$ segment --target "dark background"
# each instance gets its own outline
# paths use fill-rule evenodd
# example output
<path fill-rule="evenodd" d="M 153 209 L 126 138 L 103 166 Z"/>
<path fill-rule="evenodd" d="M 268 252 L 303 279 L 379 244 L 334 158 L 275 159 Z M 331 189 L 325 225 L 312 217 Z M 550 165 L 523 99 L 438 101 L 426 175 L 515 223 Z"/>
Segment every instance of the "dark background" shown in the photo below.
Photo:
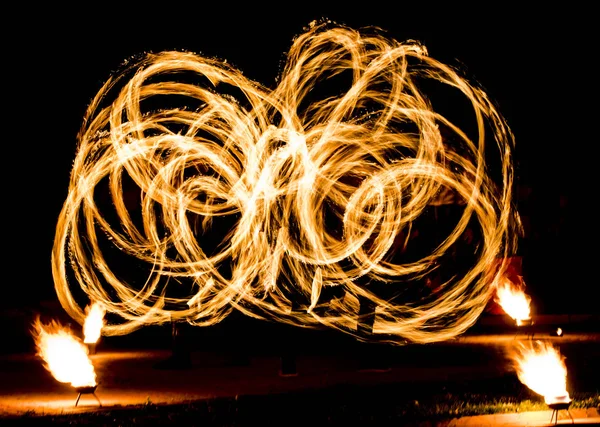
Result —
<path fill-rule="evenodd" d="M 133 55 L 170 49 L 187 50 L 227 60 L 251 78 L 272 87 L 294 37 L 312 20 L 326 18 L 358 29 L 367 26 L 380 27 L 397 40 L 415 39 L 424 43 L 432 57 L 464 69 L 488 91 L 516 135 L 517 204 L 527 226 L 521 245 L 524 278 L 538 313 L 598 313 L 597 302 L 592 295 L 598 283 L 593 255 L 595 228 L 589 208 L 576 207 L 575 201 L 584 199 L 592 206 L 589 180 L 593 146 L 592 122 L 582 120 L 589 103 L 594 73 L 590 60 L 591 28 L 585 22 L 594 13 L 571 2 L 569 7 L 522 7 L 491 3 L 480 9 L 406 5 L 380 6 L 376 2 L 336 7 L 312 7 L 285 2 L 274 8 L 254 4 L 240 8 L 232 3 L 207 8 L 168 2 L 162 5 L 125 9 L 116 2 L 83 9 L 40 8 L 22 4 L 3 20 L 13 28 L 4 35 L 4 115 L 3 128 L 4 188 L 4 276 L 1 302 L 4 307 L 32 306 L 55 297 L 49 262 L 56 220 L 66 194 L 71 165 L 75 155 L 76 137 L 86 106 L 112 72 Z"/>

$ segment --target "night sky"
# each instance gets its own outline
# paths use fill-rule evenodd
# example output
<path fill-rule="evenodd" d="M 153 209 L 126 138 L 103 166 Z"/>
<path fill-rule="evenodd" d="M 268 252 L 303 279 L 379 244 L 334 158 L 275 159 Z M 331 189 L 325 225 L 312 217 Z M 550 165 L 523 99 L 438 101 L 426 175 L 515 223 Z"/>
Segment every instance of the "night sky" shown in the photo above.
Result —
<path fill-rule="evenodd" d="M 4 38 L 4 95 L 4 153 L 4 181 L 5 255 L 2 306 L 17 306 L 53 297 L 50 257 L 55 223 L 66 193 L 71 165 L 75 155 L 76 136 L 87 104 L 114 70 L 131 56 L 170 49 L 187 50 L 222 59 L 244 71 L 244 75 L 272 87 L 293 38 L 311 21 L 325 18 L 355 28 L 377 25 L 397 40 L 416 39 L 426 45 L 431 56 L 464 69 L 485 88 L 511 126 L 517 140 L 516 162 L 517 184 L 524 191 L 518 202 L 522 214 L 528 217 L 530 227 L 522 245 L 524 277 L 541 312 L 598 312 L 595 302 L 586 294 L 597 279 L 590 271 L 587 245 L 577 245 L 582 233 L 593 233 L 582 219 L 575 216 L 574 198 L 583 192 L 585 169 L 578 164 L 579 149 L 593 139 L 591 126 L 579 118 L 589 95 L 592 75 L 582 64 L 590 40 L 583 19 L 592 13 L 585 10 L 545 8 L 531 11 L 502 5 L 485 5 L 489 11 L 418 6 L 386 10 L 364 9 L 349 11 L 347 2 L 343 8 L 307 8 L 286 2 L 277 10 L 254 5 L 234 12 L 233 2 L 221 6 L 184 8 L 168 2 L 165 9 L 120 10 L 115 2 L 86 10 L 49 9 L 17 12 L 16 30 Z"/>

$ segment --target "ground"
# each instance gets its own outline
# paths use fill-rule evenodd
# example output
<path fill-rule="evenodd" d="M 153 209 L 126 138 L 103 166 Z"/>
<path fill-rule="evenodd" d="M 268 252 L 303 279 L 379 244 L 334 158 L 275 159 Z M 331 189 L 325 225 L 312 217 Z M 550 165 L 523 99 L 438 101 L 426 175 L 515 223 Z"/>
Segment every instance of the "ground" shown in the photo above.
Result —
<path fill-rule="evenodd" d="M 220 352 L 208 348 L 210 341 L 191 347 L 191 364 L 180 369 L 165 369 L 160 365 L 172 355 L 170 348 L 129 348 L 114 340 L 103 339 L 91 356 L 99 381 L 95 394 L 83 394 L 76 407 L 77 392 L 73 387 L 56 381 L 33 352 L 8 353 L 0 357 L 0 413 L 5 420 L 34 422 L 41 415 L 57 424 L 61 415 L 77 414 L 101 417 L 132 409 L 138 426 L 145 419 L 155 417 L 154 422 L 142 425 L 158 425 L 159 408 L 170 404 L 169 420 L 186 415 L 194 418 L 194 424 L 184 420 L 177 425 L 193 425 L 203 418 L 209 425 L 247 425 L 258 418 L 278 424 L 289 415 L 287 426 L 293 421 L 313 424 L 340 425 L 359 419 L 362 425 L 384 425 L 398 419 L 420 421 L 429 418 L 450 423 L 453 409 L 463 416 L 454 418 L 454 425 L 469 425 L 469 404 L 477 414 L 483 396 L 496 396 L 507 405 L 506 412 L 514 412 L 517 401 L 530 401 L 535 413 L 522 406 L 530 414 L 507 414 L 502 424 L 511 425 L 510 416 L 518 416 L 516 425 L 541 425 L 534 423 L 549 421 L 551 412 L 538 397 L 519 382 L 506 355 L 517 342 L 538 339 L 550 342 L 561 350 L 568 369 L 568 383 L 574 402 L 571 412 L 576 416 L 578 424 L 600 421 L 598 413 L 600 371 L 597 366 L 600 354 L 600 332 L 591 329 L 576 331 L 565 327 L 566 333 L 560 337 L 552 334 L 552 326 L 538 328 L 533 337 L 525 330 L 493 328 L 467 334 L 451 341 L 429 345 L 372 346 L 344 341 L 344 345 L 324 346 L 322 341 L 314 340 L 320 347 L 312 348 L 303 343 L 294 350 L 295 369 L 282 376 L 282 359 L 275 343 L 270 349 L 246 348 L 242 351 L 234 345 Z M 216 423 L 215 417 L 225 417 L 226 423 Z M 561 422 L 571 422 L 567 415 L 561 414 Z"/>

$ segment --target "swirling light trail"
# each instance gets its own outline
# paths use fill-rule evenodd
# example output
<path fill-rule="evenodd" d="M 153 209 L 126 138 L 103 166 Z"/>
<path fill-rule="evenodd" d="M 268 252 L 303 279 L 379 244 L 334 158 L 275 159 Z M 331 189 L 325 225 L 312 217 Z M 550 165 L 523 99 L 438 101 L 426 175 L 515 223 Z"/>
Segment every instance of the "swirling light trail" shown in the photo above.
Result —
<path fill-rule="evenodd" d="M 89 105 L 80 133 L 67 196 L 57 224 L 52 260 L 55 288 L 62 306 L 77 322 L 84 322 L 80 291 L 120 321 L 103 326 L 105 335 L 126 334 L 145 325 L 184 320 L 204 327 L 221 321 L 233 308 L 253 317 L 304 326 L 337 328 L 365 340 L 375 336 L 361 333 L 358 325 L 366 321 L 359 307 L 365 303 L 377 308 L 377 331 L 393 341 L 431 342 L 449 339 L 467 330 L 481 314 L 507 267 L 495 263 L 514 251 L 519 220 L 512 204 L 512 132 L 483 90 L 470 82 L 457 70 L 430 57 L 425 47 L 414 41 L 399 43 L 378 31 L 364 32 L 329 23 L 314 24 L 294 40 L 276 87 L 272 90 L 251 80 L 225 62 L 187 52 L 169 51 L 147 55 L 111 76 Z M 406 248 L 419 217 L 449 196 L 458 201 L 462 213 L 447 235 L 418 260 L 398 257 L 399 248 Z M 408 278 L 424 279 L 436 271 L 473 223 L 480 238 L 472 247 L 473 264 L 464 274 L 446 279 L 424 301 L 396 298 L 406 290 Z M 467 105 L 474 134 L 435 110 L 425 88 L 432 83 L 447 87 Z M 486 163 L 489 149 L 494 147 L 500 180 L 493 179 Z"/>

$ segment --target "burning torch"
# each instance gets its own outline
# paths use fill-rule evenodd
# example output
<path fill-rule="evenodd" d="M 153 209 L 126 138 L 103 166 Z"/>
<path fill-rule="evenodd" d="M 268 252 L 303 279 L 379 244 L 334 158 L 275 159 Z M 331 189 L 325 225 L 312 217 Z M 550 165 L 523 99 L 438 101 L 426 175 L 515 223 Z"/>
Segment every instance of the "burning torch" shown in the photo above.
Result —
<path fill-rule="evenodd" d="M 105 309 L 100 303 L 94 303 L 86 307 L 86 316 L 83 329 L 84 337 L 84 342 L 88 347 L 90 354 L 96 354 L 96 345 L 101 335 L 101 332 L 104 325 L 104 321 Z"/>
<path fill-rule="evenodd" d="M 523 291 L 522 287 L 516 286 L 510 281 L 507 280 L 497 286 L 495 300 L 502 308 L 516 323 L 517 327 L 525 326 L 529 326 L 533 325 L 533 321 L 531 317 L 531 311 L 530 306 L 531 298 Z"/>
<path fill-rule="evenodd" d="M 75 403 L 77 407 L 82 394 L 92 394 L 98 402 L 102 406 L 95 392 L 97 385 L 95 369 L 88 355 L 88 348 L 66 328 L 54 321 L 44 325 L 39 318 L 34 321 L 32 334 L 33 333 L 37 350 L 37 355 L 43 359 L 45 367 L 57 381 L 70 384 L 79 394 Z"/>
<path fill-rule="evenodd" d="M 558 421 L 558 410 L 566 410 L 570 418 L 574 422 L 573 418 L 568 410 L 571 403 L 571 399 L 569 393 L 566 389 L 566 383 L 567 371 L 564 359 L 559 352 L 550 344 L 537 341 L 531 345 L 526 346 L 522 344 L 511 354 L 511 358 L 514 362 L 517 375 L 520 381 L 534 392 L 544 397 L 544 401 L 552 411 L 551 422 L 556 415 L 556 424 Z"/>

